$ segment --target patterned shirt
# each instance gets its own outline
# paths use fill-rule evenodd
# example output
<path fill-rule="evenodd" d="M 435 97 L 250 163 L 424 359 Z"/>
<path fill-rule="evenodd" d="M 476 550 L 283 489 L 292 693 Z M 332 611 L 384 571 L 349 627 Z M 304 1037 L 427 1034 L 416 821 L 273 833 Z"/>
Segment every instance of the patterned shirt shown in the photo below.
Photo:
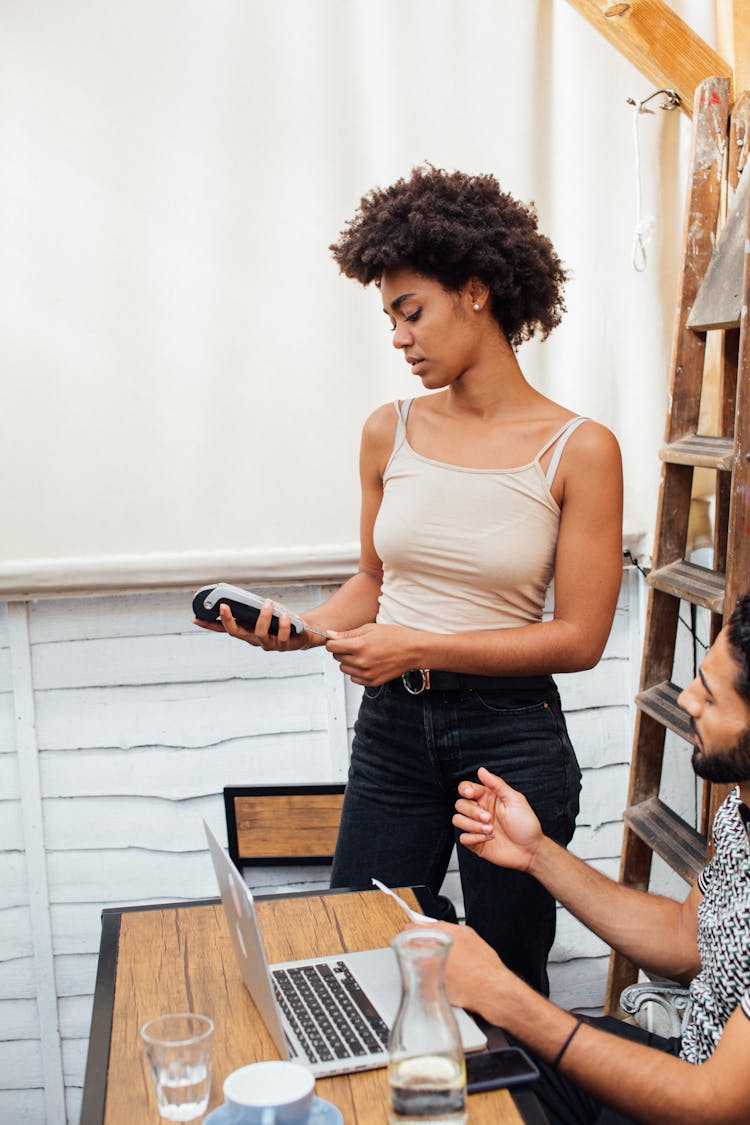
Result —
<path fill-rule="evenodd" d="M 739 1004 L 746 1017 L 750 1020 L 750 841 L 738 788 L 730 793 L 717 812 L 713 828 L 715 854 L 699 876 L 698 885 L 703 895 L 698 911 L 698 945 L 701 969 L 690 985 L 691 1013 L 682 1038 L 681 1057 L 691 1063 L 701 1064 L 712 1054 L 733 1011 Z"/>

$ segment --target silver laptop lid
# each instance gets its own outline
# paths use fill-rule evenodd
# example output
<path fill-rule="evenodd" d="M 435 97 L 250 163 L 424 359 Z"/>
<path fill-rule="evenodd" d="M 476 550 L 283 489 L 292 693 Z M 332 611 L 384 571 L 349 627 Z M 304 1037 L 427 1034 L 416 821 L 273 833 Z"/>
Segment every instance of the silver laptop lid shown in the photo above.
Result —
<path fill-rule="evenodd" d="M 274 1041 L 282 1059 L 290 1059 L 290 1054 L 274 992 L 268 964 L 257 920 L 252 894 L 226 852 L 204 819 L 204 828 L 237 961 L 244 981 Z"/>

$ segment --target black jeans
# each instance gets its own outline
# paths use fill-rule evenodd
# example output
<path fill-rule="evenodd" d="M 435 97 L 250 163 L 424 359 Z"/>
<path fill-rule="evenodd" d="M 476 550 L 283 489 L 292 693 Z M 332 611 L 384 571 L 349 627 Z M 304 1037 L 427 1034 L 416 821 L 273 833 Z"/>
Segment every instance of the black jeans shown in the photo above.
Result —
<path fill-rule="evenodd" d="M 456 837 L 451 821 L 460 780 L 475 780 L 479 766 L 485 766 L 526 795 L 546 834 L 565 846 L 572 836 L 578 808 L 580 772 L 567 732 L 556 687 L 549 677 L 509 678 L 500 688 L 430 691 L 414 696 L 407 693 L 400 679 L 365 691 L 356 725 L 349 776 L 331 882 L 332 887 L 370 887 L 372 875 L 391 885 L 426 885 L 436 895 L 442 884 Z M 555 902 L 539 883 L 528 875 L 499 868 L 459 846 L 458 856 L 467 922 L 496 949 L 506 964 L 542 993 L 548 993 L 546 962 L 555 934 Z"/>
<path fill-rule="evenodd" d="M 551 1065 L 536 1057 L 525 1047 L 540 1070 L 540 1080 L 530 1084 L 529 1088 L 541 1103 L 550 1125 L 635 1125 L 633 1119 L 605 1106 L 574 1083 L 557 1072 Z M 586 1017 L 586 1022 L 594 1027 L 673 1055 L 679 1055 L 680 1038 L 665 1038 L 611 1017 Z M 517 1039 L 506 1033 L 509 1044 L 524 1046 Z"/>

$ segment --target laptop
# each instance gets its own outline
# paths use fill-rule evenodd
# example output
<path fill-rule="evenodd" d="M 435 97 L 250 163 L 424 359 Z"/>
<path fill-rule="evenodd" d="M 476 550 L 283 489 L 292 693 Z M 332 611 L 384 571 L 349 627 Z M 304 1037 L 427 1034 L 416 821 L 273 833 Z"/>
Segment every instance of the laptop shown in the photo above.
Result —
<path fill-rule="evenodd" d="M 253 896 L 236 867 L 205 821 L 204 827 L 236 958 L 245 984 L 282 1058 L 306 1064 L 318 1078 L 387 1066 L 387 1032 L 395 1017 L 401 997 L 401 981 L 395 951 L 385 948 L 268 965 L 256 915 Z M 484 1034 L 465 1011 L 454 1008 L 465 1052 L 482 1050 L 488 1042 Z"/>

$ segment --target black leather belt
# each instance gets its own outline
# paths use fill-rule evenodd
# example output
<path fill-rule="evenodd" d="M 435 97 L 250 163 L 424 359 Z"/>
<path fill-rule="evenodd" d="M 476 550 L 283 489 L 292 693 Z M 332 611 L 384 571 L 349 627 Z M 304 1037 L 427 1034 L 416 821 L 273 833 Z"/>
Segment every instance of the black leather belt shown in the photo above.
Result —
<path fill-rule="evenodd" d="M 498 677 L 464 674 L 428 669 L 416 669 L 405 672 L 400 678 L 405 689 L 409 694 L 418 695 L 428 691 L 455 691 L 473 689 L 480 690 L 508 690 L 521 689 L 531 691 L 541 691 L 549 688 L 552 680 L 547 676 L 509 677 Z"/>

